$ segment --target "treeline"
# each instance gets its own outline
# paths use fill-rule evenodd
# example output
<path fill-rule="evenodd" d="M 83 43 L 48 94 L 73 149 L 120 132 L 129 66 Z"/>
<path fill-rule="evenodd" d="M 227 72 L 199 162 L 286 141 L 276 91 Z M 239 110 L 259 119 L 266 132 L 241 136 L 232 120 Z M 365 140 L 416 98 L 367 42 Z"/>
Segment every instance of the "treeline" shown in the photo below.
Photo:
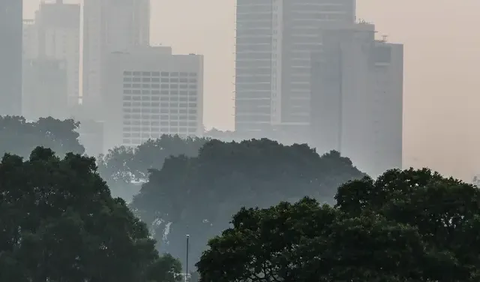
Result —
<path fill-rule="evenodd" d="M 109 188 L 96 172 L 95 160 L 78 154 L 68 153 L 62 158 L 55 156 L 52 150 L 39 147 L 32 151 L 30 157 L 25 160 L 17 155 L 5 154 L 0 163 L 0 281 L 28 282 L 33 281 L 99 281 L 112 282 L 125 281 L 154 282 L 177 281 L 181 270 L 180 262 L 169 255 L 160 256 L 155 248 L 155 240 L 151 239 L 147 226 L 134 216 L 123 200 L 111 197 Z"/>
<path fill-rule="evenodd" d="M 159 242 L 158 246 L 161 251 L 170 253 L 177 257 L 183 257 L 185 250 L 185 234 L 191 234 L 191 258 L 198 258 L 203 250 L 209 238 L 218 234 L 228 226 L 231 215 L 243 206 L 252 207 L 257 206 L 266 207 L 282 201 L 295 201 L 308 194 L 324 202 L 331 202 L 338 186 L 350 180 L 365 176 L 353 166 L 350 160 L 335 152 L 320 156 L 312 149 L 305 145 L 284 146 L 276 142 L 265 139 L 240 142 L 223 142 L 206 138 L 193 138 L 183 139 L 176 136 L 164 136 L 159 139 L 149 141 L 135 148 L 123 147 L 114 148 L 107 154 L 97 159 L 98 173 L 106 181 L 114 196 L 120 196 L 129 200 L 135 195 L 130 207 L 149 227 Z M 84 150 L 78 140 L 77 128 L 79 124 L 71 120 L 59 121 L 51 118 L 29 123 L 21 118 L 3 118 L 0 122 L 3 129 L 0 134 L 9 136 L 10 140 L 1 150 L 24 156 L 38 144 L 52 149 L 62 155 L 70 148 L 72 152 L 81 154 Z M 29 135 L 25 134 L 26 128 L 31 130 Z"/>
<path fill-rule="evenodd" d="M 478 281 L 479 266 L 480 196 L 477 187 L 452 179 L 448 179 L 428 170 L 390 170 L 375 181 L 358 170 L 336 151 L 320 156 L 306 145 L 285 146 L 267 139 L 238 142 L 223 142 L 206 138 L 183 139 L 175 136 L 164 136 L 135 148 L 117 147 L 95 160 L 82 155 L 84 150 L 78 141 L 77 122 L 49 119 L 29 123 L 21 118 L 0 118 L 0 151 L 4 156 L 0 165 L 0 227 L 0 281 L 104 281 L 175 282 L 181 279 L 181 264 L 176 258 L 184 258 L 186 250 L 185 235 L 190 234 L 190 258 L 197 263 L 201 282 L 260 281 L 377 281 L 397 282 L 436 281 Z M 130 205 L 111 194 L 132 197 Z M 160 256 L 157 251 L 172 254 Z"/>
<path fill-rule="evenodd" d="M 441 281 L 472 282 L 480 280 L 480 237 L 480 191 L 478 187 L 450 178 L 445 178 L 427 169 L 412 170 L 393 170 L 386 172 L 375 181 L 368 177 L 345 184 L 338 189 L 335 206 L 321 205 L 313 198 L 305 198 L 293 204 L 284 202 L 265 209 L 253 208 L 243 208 L 233 216 L 232 225 L 208 243 L 209 247 L 197 264 L 202 282 L 252 281 L 296 281 L 300 282 L 321 281 L 415 282 Z"/>

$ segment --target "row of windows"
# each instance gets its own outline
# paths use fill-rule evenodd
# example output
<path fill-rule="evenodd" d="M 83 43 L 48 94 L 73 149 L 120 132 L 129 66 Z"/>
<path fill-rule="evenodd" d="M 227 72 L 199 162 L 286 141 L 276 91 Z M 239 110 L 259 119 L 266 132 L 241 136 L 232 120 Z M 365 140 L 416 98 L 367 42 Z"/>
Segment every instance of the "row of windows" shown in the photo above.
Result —
<path fill-rule="evenodd" d="M 157 132 L 158 133 L 162 133 L 164 134 L 173 131 L 178 131 L 185 132 L 189 131 L 192 132 L 196 132 L 198 128 L 194 127 L 163 127 L 159 128 L 158 127 L 147 130 L 140 131 L 138 127 L 133 129 L 138 129 L 138 131 L 129 131 L 124 129 L 123 137 L 125 138 L 132 137 L 141 137 L 148 138 L 150 134 Z"/>
<path fill-rule="evenodd" d="M 161 87 L 160 84 L 123 84 L 123 87 L 127 89 L 130 88 L 141 88 L 146 89 L 144 88 L 161 89 L 159 88 L 165 89 L 174 88 L 187 89 L 197 89 L 197 84 L 188 84 L 190 85 L 184 84 L 179 84 L 181 85 L 175 84 L 161 84 Z"/>
<path fill-rule="evenodd" d="M 149 139 L 154 139 L 159 138 L 162 136 L 160 135 L 156 135 L 152 134 L 151 137 L 142 139 L 123 139 L 123 144 L 127 146 L 137 146 L 145 142 Z M 169 135 L 173 134 L 177 134 L 182 137 L 190 136 L 194 136 L 195 134 L 195 132 L 189 132 L 184 134 L 177 132 L 166 132 L 161 134 L 169 134 Z"/>
<path fill-rule="evenodd" d="M 142 107 L 149 107 L 157 109 L 162 108 L 166 109 L 171 108 L 185 108 L 189 107 L 191 108 L 195 108 L 197 107 L 197 103 L 165 103 L 151 102 L 153 103 L 146 102 L 142 102 L 141 108 Z M 133 105 L 130 103 L 124 103 L 124 106 L 127 107 L 135 107 L 135 105 Z"/>
<path fill-rule="evenodd" d="M 167 77 L 179 77 L 177 76 L 184 77 L 197 77 L 197 73 L 191 72 L 152 72 L 128 71 L 124 71 L 123 74 L 125 76 L 153 76 L 160 77 L 158 76 Z"/>
<path fill-rule="evenodd" d="M 185 114 L 196 115 L 198 110 L 194 109 L 189 109 L 188 111 L 184 109 L 175 109 L 169 108 L 171 109 L 162 109 L 158 110 L 158 109 L 132 108 L 134 109 L 124 109 L 123 112 L 126 113 L 148 113 L 159 114 L 157 113 L 164 114 Z"/>
<path fill-rule="evenodd" d="M 131 130 L 131 128 L 140 128 L 137 126 L 142 126 L 142 127 L 144 131 L 148 131 L 149 126 L 158 127 L 159 125 L 163 126 L 167 126 L 173 124 L 175 124 L 175 126 L 181 125 L 182 126 L 192 126 L 196 127 L 198 122 L 194 121 L 188 121 L 190 122 L 181 121 L 178 123 L 175 121 L 167 122 L 169 121 L 157 121 L 141 120 L 143 121 L 135 120 L 134 121 L 128 120 L 123 120 L 124 130 Z"/>
<path fill-rule="evenodd" d="M 177 97 L 179 96 L 153 97 L 145 96 L 143 97 L 132 97 L 135 99 L 124 99 L 123 105 L 124 107 L 139 106 L 148 107 L 152 106 L 153 107 L 157 107 L 159 106 L 157 102 L 150 103 L 148 102 L 141 102 L 143 103 L 137 102 L 127 102 L 131 100 L 136 101 L 152 101 L 173 102 L 197 102 L 197 97 Z M 143 98 L 144 99 L 139 99 L 139 98 Z"/>
<path fill-rule="evenodd" d="M 168 123 L 168 122 L 165 124 L 161 123 L 161 127 L 124 127 L 123 130 L 124 133 L 123 137 L 131 137 L 129 136 L 125 136 L 125 134 L 136 134 L 136 132 L 166 132 L 173 128 L 178 128 L 180 125 L 180 128 L 184 128 L 186 127 L 193 131 L 197 131 L 197 125 L 196 123 L 188 124 L 185 122 L 174 122 Z"/>
<path fill-rule="evenodd" d="M 142 99 L 149 96 L 145 96 L 145 94 L 150 95 L 184 95 L 195 96 L 197 95 L 197 91 L 193 90 L 188 91 L 186 90 L 179 90 L 181 91 L 175 90 L 128 90 L 124 90 L 123 93 L 126 94 L 143 94 Z M 138 97 L 133 97 L 133 100 L 137 100 L 134 98 L 139 98 L 141 97 L 136 96 Z M 131 97 L 129 96 L 124 96 L 124 100 L 125 98 L 126 97 Z"/>
<path fill-rule="evenodd" d="M 195 78 L 160 78 L 162 79 L 158 78 L 142 77 L 144 78 L 138 77 L 124 77 L 123 80 L 125 82 L 159 82 L 166 83 L 170 82 L 179 83 L 177 82 L 184 83 L 189 83 L 187 82 L 193 83 L 197 83 L 197 79 Z"/>
<path fill-rule="evenodd" d="M 188 120 L 193 121 L 197 119 L 197 117 L 195 116 L 187 116 L 181 115 L 183 116 L 165 115 L 158 115 L 140 114 L 142 115 L 134 114 L 124 114 L 123 117 L 125 120 L 147 120 L 149 119 L 154 121 L 159 120 Z M 126 121 L 123 123 L 125 124 Z"/>

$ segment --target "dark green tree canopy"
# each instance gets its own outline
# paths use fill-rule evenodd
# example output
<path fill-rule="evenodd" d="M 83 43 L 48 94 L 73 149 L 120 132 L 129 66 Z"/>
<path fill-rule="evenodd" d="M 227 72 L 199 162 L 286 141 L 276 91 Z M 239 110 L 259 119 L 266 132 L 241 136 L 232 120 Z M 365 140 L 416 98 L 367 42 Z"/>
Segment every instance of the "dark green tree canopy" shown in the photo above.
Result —
<path fill-rule="evenodd" d="M 119 196 L 125 199 L 130 199 L 140 190 L 135 188 L 137 186 L 134 182 L 145 182 L 148 178 L 148 173 L 150 169 L 161 169 L 165 160 L 171 156 L 185 155 L 190 157 L 197 156 L 199 149 L 209 140 L 202 138 L 181 138 L 177 136 L 164 135 L 160 138 L 155 140 L 150 140 L 135 148 L 125 147 L 116 147 L 110 150 L 108 154 L 100 156 L 98 160 L 99 174 L 106 180 L 114 195 Z"/>
<path fill-rule="evenodd" d="M 31 151 L 38 146 L 53 149 L 58 155 L 63 156 L 70 152 L 83 154 L 85 150 L 83 146 L 78 142 L 79 135 L 76 131 L 80 124 L 72 120 L 66 120 L 62 121 L 50 117 L 46 118 L 41 118 L 37 121 L 33 122 L 27 121 L 22 117 L 0 116 L 0 157 L 7 153 L 15 154 L 24 157 L 28 157 Z"/>
<path fill-rule="evenodd" d="M 185 250 L 185 234 L 191 234 L 191 254 L 193 259 L 198 258 L 208 239 L 217 234 L 227 227 L 230 217 L 242 206 L 252 207 L 257 206 L 266 207 L 282 201 L 296 201 L 306 195 L 310 195 L 323 201 L 332 200 L 339 185 L 347 181 L 365 176 L 356 169 L 348 159 L 340 156 L 336 151 L 321 157 L 312 149 L 305 145 L 285 146 L 273 141 L 263 139 L 240 142 L 227 143 L 212 139 L 201 148 L 197 157 L 180 156 L 167 158 L 161 170 L 152 170 L 148 182 L 144 184 L 139 195 L 135 196 L 131 206 L 144 222 L 150 225 L 157 239 L 163 242 L 161 250 L 171 253 L 177 257 L 183 257 Z"/>
<path fill-rule="evenodd" d="M 161 261 L 155 248 L 155 241 L 150 238 L 146 225 L 134 216 L 123 200 L 112 198 L 106 184 L 96 172 L 95 160 L 77 154 L 67 153 L 63 160 L 55 156 L 52 150 L 38 147 L 31 154 L 29 159 L 25 161 L 19 156 L 6 154 L 0 164 L 0 281 L 53 281 L 90 282 L 103 281 L 123 281 L 127 282 L 136 281 L 164 281 L 159 279 Z M 178 272 L 178 262 L 174 262 L 175 266 L 174 270 Z"/>
<path fill-rule="evenodd" d="M 263 282 L 304 281 L 344 281 L 413 282 L 428 281 L 453 282 L 478 281 L 480 265 L 479 259 L 480 195 L 476 187 L 451 178 L 446 178 L 427 169 L 419 170 L 389 170 L 375 181 L 368 177 L 348 182 L 340 187 L 336 196 L 337 202 L 336 207 L 320 206 L 316 200 L 306 198 L 294 204 L 284 202 L 266 209 L 242 208 L 233 218 L 231 227 L 224 230 L 222 234 L 209 241 L 208 246 L 197 265 L 202 282 L 253 281 Z"/>
<path fill-rule="evenodd" d="M 381 215 L 390 220 L 416 227 L 425 242 L 434 247 L 443 250 L 446 256 L 454 258 L 461 267 L 456 274 L 461 275 L 467 279 L 479 279 L 478 267 L 480 267 L 480 243 L 478 235 L 480 231 L 480 191 L 477 187 L 452 178 L 444 178 L 439 174 L 427 169 L 417 170 L 390 170 L 374 181 L 368 178 L 351 182 L 340 187 L 337 196 L 337 208 L 351 215 L 362 213 L 375 213 Z M 446 268 L 434 270 L 443 272 L 446 278 L 452 271 Z"/>

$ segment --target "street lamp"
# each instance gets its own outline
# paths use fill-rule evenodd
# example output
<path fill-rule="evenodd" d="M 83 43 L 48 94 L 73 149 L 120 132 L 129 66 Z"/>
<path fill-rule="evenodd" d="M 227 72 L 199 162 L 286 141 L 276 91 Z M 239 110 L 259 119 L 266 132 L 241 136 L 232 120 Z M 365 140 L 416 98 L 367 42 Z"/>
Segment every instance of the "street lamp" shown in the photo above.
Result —
<path fill-rule="evenodd" d="M 190 237 L 188 233 L 186 236 L 186 261 L 185 278 L 185 282 L 189 281 L 188 280 L 189 270 L 189 237 Z"/>

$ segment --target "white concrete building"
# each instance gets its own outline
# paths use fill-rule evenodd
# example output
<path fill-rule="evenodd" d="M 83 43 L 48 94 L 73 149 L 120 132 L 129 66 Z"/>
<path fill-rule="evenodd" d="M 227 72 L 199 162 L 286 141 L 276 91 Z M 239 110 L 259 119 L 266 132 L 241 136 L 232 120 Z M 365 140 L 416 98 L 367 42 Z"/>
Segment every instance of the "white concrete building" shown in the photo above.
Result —
<path fill-rule="evenodd" d="M 149 0 L 84 0 L 84 19 L 83 60 L 83 95 L 82 100 L 84 105 L 89 108 L 89 112 L 91 115 L 95 114 L 95 119 L 101 119 L 102 101 L 102 68 L 109 53 L 117 51 L 125 52 L 136 46 L 148 46 L 150 33 L 150 4 Z"/>
<path fill-rule="evenodd" d="M 268 131 L 276 127 L 296 135 L 306 135 L 309 129 L 310 115 L 310 67 L 311 53 L 318 50 L 322 43 L 318 35 L 318 30 L 326 23 L 336 22 L 353 23 L 355 19 L 355 0 L 325 0 L 321 1 L 293 0 L 237 0 L 236 21 L 236 46 L 235 121 L 236 131 L 242 133 Z"/>
<path fill-rule="evenodd" d="M 78 104 L 79 96 L 79 89 L 80 51 L 80 5 L 76 4 L 66 4 L 61 0 L 57 0 L 53 2 L 44 2 L 40 4 L 40 9 L 37 11 L 35 20 L 38 32 L 38 57 L 65 61 L 67 73 L 67 84 L 68 86 L 67 93 L 69 107 Z"/>
<path fill-rule="evenodd" d="M 181 136 L 201 136 L 203 132 L 203 55 L 173 55 L 170 47 L 140 47 L 127 52 L 115 52 L 110 54 L 104 69 L 103 80 L 105 99 L 109 104 L 105 108 L 104 133 L 104 148 L 112 148 L 119 145 L 136 146 L 148 140 L 157 138 L 163 134 L 177 134 Z"/>
<path fill-rule="evenodd" d="M 311 110 L 312 114 L 311 127 L 313 143 L 320 154 L 332 150 L 340 151 L 344 156 L 348 157 L 363 171 L 374 177 L 389 169 L 402 167 L 403 82 L 403 44 L 392 44 L 375 40 L 375 26 L 370 24 L 362 23 L 354 25 L 334 25 L 330 28 L 325 28 L 321 31 L 323 44 L 321 53 L 313 54 Z"/>

